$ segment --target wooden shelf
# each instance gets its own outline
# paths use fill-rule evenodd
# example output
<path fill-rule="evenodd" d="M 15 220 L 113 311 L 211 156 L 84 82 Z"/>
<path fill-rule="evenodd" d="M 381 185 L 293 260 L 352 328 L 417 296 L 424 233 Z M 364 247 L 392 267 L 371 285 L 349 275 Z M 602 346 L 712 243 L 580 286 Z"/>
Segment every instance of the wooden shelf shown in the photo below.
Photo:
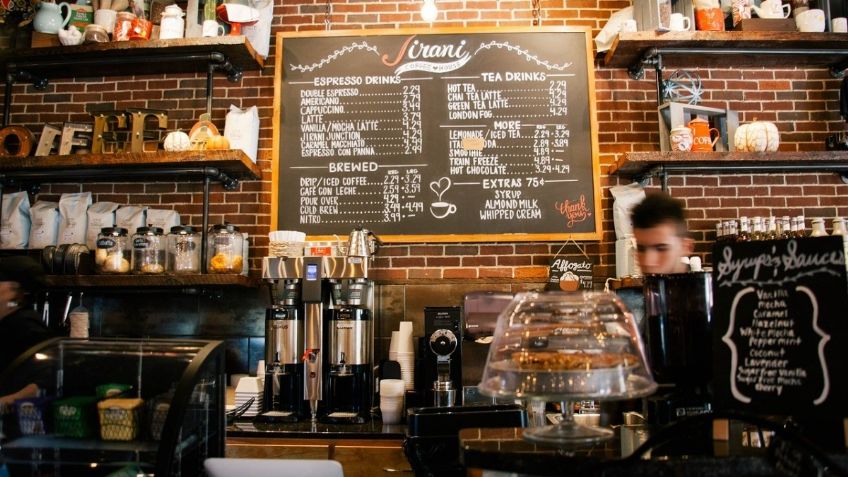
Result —
<path fill-rule="evenodd" d="M 848 35 L 839 33 L 761 32 L 734 31 L 722 32 L 697 31 L 693 32 L 665 32 L 643 31 L 620 33 L 604 57 L 604 65 L 608 67 L 625 67 L 630 69 L 632 74 L 643 67 L 643 62 L 652 63 L 661 55 L 661 66 L 666 68 L 785 67 L 829 67 L 840 71 L 848 66 Z"/>
<path fill-rule="evenodd" d="M 638 152 L 628 153 L 611 167 L 610 173 L 629 177 L 639 181 L 655 176 L 676 172 L 705 174 L 731 172 L 756 173 L 807 172 L 838 172 L 844 177 L 848 176 L 848 151 L 811 151 L 809 152 L 777 152 L 763 153 L 729 152 L 698 153 L 686 152 Z"/>
<path fill-rule="evenodd" d="M 12 50 L 0 53 L 0 62 L 7 72 L 21 72 L 50 77 L 91 77 L 121 75 L 192 72 L 206 72 L 210 63 L 234 68 L 240 71 L 262 69 L 265 61 L 253 48 L 245 36 L 221 36 L 219 37 L 164 40 L 94 43 L 75 46 L 66 46 Z M 215 55 L 224 55 L 222 60 Z"/>
<path fill-rule="evenodd" d="M 49 275 L 47 279 L 49 288 L 61 289 L 98 288 L 107 289 L 146 288 L 144 289 L 159 288 L 242 287 L 256 288 L 260 284 L 258 279 L 241 275 L 223 274 L 203 274 L 199 275 Z"/>
<path fill-rule="evenodd" d="M 90 182 L 139 178 L 159 179 L 164 175 L 188 176 L 196 178 L 207 175 L 226 184 L 240 179 L 255 180 L 261 177 L 261 171 L 242 150 L 211 150 L 209 151 L 191 151 L 171 152 L 100 154 L 7 158 L 0 162 L 0 182 L 8 183 L 23 182 L 65 182 L 69 180 Z"/>

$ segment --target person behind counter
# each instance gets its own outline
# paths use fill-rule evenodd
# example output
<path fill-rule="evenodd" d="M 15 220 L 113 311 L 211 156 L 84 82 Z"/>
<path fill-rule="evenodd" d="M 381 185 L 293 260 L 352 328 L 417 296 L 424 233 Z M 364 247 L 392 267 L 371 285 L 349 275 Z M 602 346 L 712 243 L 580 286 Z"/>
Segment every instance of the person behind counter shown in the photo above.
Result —
<path fill-rule="evenodd" d="M 24 256 L 11 256 L 0 259 L 0 375 L 20 355 L 34 345 L 53 336 L 46 326 L 44 326 L 31 306 L 35 295 L 46 285 L 45 275 L 40 265 L 34 260 Z M 20 382 L 0 382 L 0 410 L 18 399 L 37 396 L 39 391 L 38 378 L 30 375 L 27 380 Z"/>
<path fill-rule="evenodd" d="M 633 208 L 631 214 L 634 237 L 636 241 L 636 258 L 643 274 L 663 274 L 688 272 L 688 266 L 681 260 L 690 255 L 693 249 L 693 241 L 688 235 L 688 231 L 683 203 L 664 193 L 653 193 L 647 195 L 645 199 Z"/>

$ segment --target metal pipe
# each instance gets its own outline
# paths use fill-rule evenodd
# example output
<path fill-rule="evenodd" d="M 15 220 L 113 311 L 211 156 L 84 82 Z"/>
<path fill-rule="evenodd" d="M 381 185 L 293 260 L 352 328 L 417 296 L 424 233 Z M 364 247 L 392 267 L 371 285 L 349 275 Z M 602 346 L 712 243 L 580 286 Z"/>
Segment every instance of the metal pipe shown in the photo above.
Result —
<path fill-rule="evenodd" d="M 210 178 L 207 174 L 204 179 L 203 192 L 202 217 L 201 242 L 201 270 L 203 274 L 207 273 L 207 236 L 208 232 L 209 200 Z"/>
<path fill-rule="evenodd" d="M 701 48 L 679 47 L 663 47 L 649 49 L 643 58 L 648 59 L 654 56 L 668 54 L 707 55 L 731 56 L 738 55 L 786 55 L 809 56 L 845 56 L 845 49 L 825 49 L 821 50 L 803 49 L 738 48 L 726 49 Z"/>
<path fill-rule="evenodd" d="M 206 112 L 211 118 L 212 110 L 212 100 L 213 80 L 213 76 L 215 69 L 215 65 L 210 63 L 207 68 L 206 91 Z"/>
<path fill-rule="evenodd" d="M 8 172 L 0 174 L 0 183 L 11 183 L 25 181 L 48 181 L 52 183 L 63 183 L 65 178 L 74 178 L 83 177 L 89 179 L 98 179 L 109 180 L 122 177 L 147 178 L 161 180 L 162 176 L 200 176 L 220 182 L 231 182 L 235 180 L 218 168 L 210 167 L 178 168 L 156 168 L 124 169 L 118 168 L 112 169 L 52 169 Z M 61 175 L 64 179 L 56 179 Z"/>
<path fill-rule="evenodd" d="M 8 125 L 10 121 L 11 102 L 12 96 L 12 90 L 14 83 L 14 74 L 7 72 L 6 76 L 4 96 L 4 100 L 3 121 L 2 126 L 4 127 Z"/>
<path fill-rule="evenodd" d="M 92 57 L 86 54 L 78 55 L 68 54 L 60 58 L 31 60 L 13 61 L 6 64 L 6 70 L 10 72 L 18 70 L 38 70 L 72 65 L 76 66 L 89 65 L 100 67 L 114 65 L 149 63 L 156 63 L 160 64 L 164 61 L 204 61 L 224 65 L 228 63 L 226 56 L 219 52 L 211 52 L 207 53 L 175 54 L 127 55 L 117 54 L 113 56 L 102 56 Z"/>

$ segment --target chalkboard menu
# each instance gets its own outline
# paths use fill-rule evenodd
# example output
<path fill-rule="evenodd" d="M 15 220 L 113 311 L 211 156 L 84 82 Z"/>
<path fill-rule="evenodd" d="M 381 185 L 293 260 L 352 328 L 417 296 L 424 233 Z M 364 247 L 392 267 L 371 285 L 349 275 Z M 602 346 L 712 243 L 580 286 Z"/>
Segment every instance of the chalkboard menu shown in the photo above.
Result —
<path fill-rule="evenodd" d="M 714 294 L 714 384 L 717 408 L 741 410 L 773 415 L 802 415 L 844 416 L 848 393 L 845 377 L 848 370 L 848 323 L 845 316 L 848 305 L 848 289 L 842 240 L 839 236 L 791 240 L 720 244 L 714 250 L 713 290 Z"/>
<path fill-rule="evenodd" d="M 347 234 L 354 225 L 375 231 L 385 242 L 428 241 L 434 242 L 599 239 L 600 229 L 597 138 L 590 36 L 589 29 L 538 28 L 528 29 L 403 30 L 279 33 L 277 37 L 274 136 L 273 228 L 304 231 L 313 238 Z"/>

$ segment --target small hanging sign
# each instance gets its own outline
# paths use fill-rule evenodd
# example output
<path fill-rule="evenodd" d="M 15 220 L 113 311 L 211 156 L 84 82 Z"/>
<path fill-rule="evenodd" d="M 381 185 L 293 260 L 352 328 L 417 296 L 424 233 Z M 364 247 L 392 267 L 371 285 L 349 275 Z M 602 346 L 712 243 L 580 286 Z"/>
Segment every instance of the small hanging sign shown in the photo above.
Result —
<path fill-rule="evenodd" d="M 582 254 L 582 257 L 570 258 L 561 255 L 562 251 L 568 243 L 567 241 L 554 256 L 549 267 L 549 272 L 548 283 L 546 289 L 550 290 L 554 290 L 558 289 L 566 291 L 589 290 L 593 290 L 593 262 L 581 247 L 575 241 L 568 241 L 573 243 Z"/>

